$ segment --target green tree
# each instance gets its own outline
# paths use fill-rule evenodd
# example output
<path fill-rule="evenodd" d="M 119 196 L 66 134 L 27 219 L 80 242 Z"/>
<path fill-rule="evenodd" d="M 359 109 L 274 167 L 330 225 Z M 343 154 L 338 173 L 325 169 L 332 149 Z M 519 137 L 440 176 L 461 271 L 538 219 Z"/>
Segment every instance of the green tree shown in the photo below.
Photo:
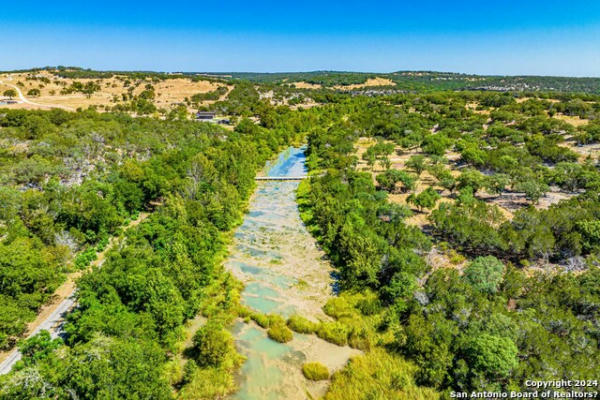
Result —
<path fill-rule="evenodd" d="M 484 186 L 487 192 L 491 194 L 497 194 L 503 192 L 508 184 L 510 180 L 508 175 L 499 173 L 487 177 L 484 181 Z"/>
<path fill-rule="evenodd" d="M 497 292 L 502 281 L 505 268 L 503 263 L 493 256 L 487 256 L 483 257 L 478 257 L 475 259 L 465 268 L 464 273 L 466 278 L 471 285 L 482 292 L 493 294 Z"/>
<path fill-rule="evenodd" d="M 365 152 L 362 157 L 373 170 L 374 167 L 377 159 L 377 155 L 373 146 L 370 146 Z"/>
<path fill-rule="evenodd" d="M 397 183 L 401 182 L 403 191 L 413 190 L 415 185 L 416 179 L 414 175 L 406 173 L 405 171 L 393 170 L 388 170 L 383 173 L 376 176 L 376 179 L 379 185 L 388 192 L 393 193 L 395 190 Z"/>
<path fill-rule="evenodd" d="M 425 156 L 421 155 L 413 155 L 407 160 L 405 165 L 409 168 L 413 169 L 417 174 L 419 177 L 423 171 L 424 171 L 426 167 L 425 160 Z"/>
<path fill-rule="evenodd" d="M 36 88 L 35 88 L 28 90 L 27 95 L 30 96 L 35 97 L 40 96 L 40 90 Z"/>
<path fill-rule="evenodd" d="M 17 92 L 13 89 L 8 89 L 3 92 L 3 96 L 8 98 L 11 99 L 17 96 Z"/>
<path fill-rule="evenodd" d="M 456 181 L 453 176 L 451 172 L 442 164 L 435 164 L 427 170 L 437 179 L 439 184 L 442 188 L 446 189 L 452 193 L 456 185 Z"/>
<path fill-rule="evenodd" d="M 433 209 L 438 201 L 441 197 L 437 191 L 431 187 L 429 187 L 418 194 L 412 194 L 407 198 L 407 202 L 415 205 L 421 212 L 424 208 L 429 209 Z"/>
<path fill-rule="evenodd" d="M 513 341 L 506 337 L 501 337 L 483 333 L 471 339 L 467 346 L 466 351 L 470 366 L 477 374 L 481 374 L 491 379 L 498 378 L 506 378 L 517 367 L 518 363 L 517 355 L 518 351 L 517 347 Z"/>
<path fill-rule="evenodd" d="M 548 186 L 545 182 L 535 179 L 528 179 L 528 180 L 517 182 L 514 186 L 514 190 L 525 193 L 526 198 L 536 205 L 540 198 L 548 191 Z"/>
<path fill-rule="evenodd" d="M 32 337 L 27 339 L 19 344 L 19 349 L 23 357 L 23 362 L 27 365 L 33 364 L 38 361 L 45 359 L 49 356 L 51 352 L 58 348 L 63 344 L 62 339 L 52 339 L 49 332 L 47 330 L 43 330 L 39 333 Z"/>
<path fill-rule="evenodd" d="M 484 186 L 485 180 L 485 176 L 478 171 L 471 168 L 469 168 L 464 170 L 458 178 L 458 188 L 461 189 L 468 187 L 470 187 L 474 194 L 482 187 Z"/>

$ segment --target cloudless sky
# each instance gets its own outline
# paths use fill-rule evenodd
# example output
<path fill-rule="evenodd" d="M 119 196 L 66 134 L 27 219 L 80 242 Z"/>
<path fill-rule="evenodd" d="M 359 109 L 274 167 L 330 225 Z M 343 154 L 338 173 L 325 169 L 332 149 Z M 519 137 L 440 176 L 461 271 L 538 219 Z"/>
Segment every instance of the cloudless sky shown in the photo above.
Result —
<path fill-rule="evenodd" d="M 308 0 L 284 1 L 144 1 L 25 1 L 21 0 L 0 5 L 0 69 L 4 70 L 54 65 L 71 65 L 97 69 L 176 71 L 249 71 L 264 72 L 330 70 L 385 72 L 401 70 L 429 70 L 487 74 L 528 74 L 578 76 L 600 76 L 600 0 L 542 0 L 414 1 L 322 1 Z"/>

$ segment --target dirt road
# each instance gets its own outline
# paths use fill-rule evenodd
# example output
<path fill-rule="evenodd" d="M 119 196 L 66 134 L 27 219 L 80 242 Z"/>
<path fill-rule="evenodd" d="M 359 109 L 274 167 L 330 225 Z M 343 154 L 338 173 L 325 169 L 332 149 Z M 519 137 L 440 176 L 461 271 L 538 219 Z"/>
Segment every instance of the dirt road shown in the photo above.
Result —
<path fill-rule="evenodd" d="M 69 111 L 74 111 L 74 109 L 70 107 L 61 105 L 43 104 L 33 102 L 27 99 L 23 94 L 19 87 L 15 85 L 0 80 L 0 84 L 10 87 L 16 91 L 19 98 L 21 102 L 34 106 L 48 108 L 60 108 Z M 7 79 L 11 79 L 10 77 Z"/>

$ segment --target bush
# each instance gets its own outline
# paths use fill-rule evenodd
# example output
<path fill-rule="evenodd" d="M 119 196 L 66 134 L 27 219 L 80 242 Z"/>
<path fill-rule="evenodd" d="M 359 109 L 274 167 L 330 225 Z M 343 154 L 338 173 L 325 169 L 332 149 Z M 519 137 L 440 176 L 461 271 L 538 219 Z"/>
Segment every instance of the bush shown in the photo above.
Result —
<path fill-rule="evenodd" d="M 233 350 L 233 340 L 230 333 L 224 329 L 221 325 L 213 321 L 209 321 L 195 333 L 193 340 L 194 346 L 197 354 L 196 358 L 200 365 L 207 365 L 216 366 L 220 365 Z"/>
<path fill-rule="evenodd" d="M 32 89 L 31 89 L 27 92 L 27 96 L 30 96 L 35 97 L 40 96 L 41 93 L 39 89 L 35 88 Z"/>
<path fill-rule="evenodd" d="M 345 297 L 333 297 L 327 301 L 327 303 L 323 306 L 323 310 L 327 315 L 332 317 L 338 319 L 345 316 L 353 316 L 353 310 L 351 306 Z"/>
<path fill-rule="evenodd" d="M 285 320 L 283 317 L 277 314 L 270 314 L 268 315 L 269 321 L 269 326 L 281 325 L 285 326 L 286 321 Z"/>
<path fill-rule="evenodd" d="M 247 307 L 242 305 L 238 305 L 236 308 L 236 312 L 239 317 L 245 319 L 247 319 L 249 321 L 253 314 L 251 310 Z"/>
<path fill-rule="evenodd" d="M 455 265 L 459 264 L 465 261 L 465 257 L 462 255 L 458 253 L 453 249 L 451 249 L 448 255 L 450 263 L 454 264 Z"/>
<path fill-rule="evenodd" d="M 329 342 L 340 346 L 344 346 L 347 344 L 348 334 L 348 328 L 344 325 L 338 322 L 322 322 L 319 326 L 316 332 L 319 337 Z"/>
<path fill-rule="evenodd" d="M 413 375 L 416 369 L 414 365 L 395 355 L 386 353 L 383 349 L 377 348 L 363 355 L 352 358 L 345 368 L 333 374 L 330 387 L 323 399 L 329 400 L 364 399 L 368 398 L 379 399 L 410 399 L 431 400 L 438 399 L 439 395 L 432 389 L 418 387 L 415 383 Z"/>
<path fill-rule="evenodd" d="M 327 367 L 322 364 L 318 362 L 311 362 L 305 363 L 302 367 L 302 371 L 305 378 L 314 381 L 325 380 L 329 378 L 329 372 Z"/>
<path fill-rule="evenodd" d="M 208 368 L 199 368 L 190 368 L 185 379 L 185 385 L 178 394 L 177 398 L 181 400 L 225 398 L 231 391 L 234 386 L 234 378 L 232 373 L 225 371 L 221 368 L 210 367 Z"/>
<path fill-rule="evenodd" d="M 305 334 L 314 333 L 318 326 L 319 325 L 301 316 L 297 315 L 293 315 L 288 319 L 287 324 L 289 328 L 296 332 Z"/>
<path fill-rule="evenodd" d="M 264 314 L 256 312 L 249 314 L 250 318 L 256 322 L 259 326 L 265 329 L 275 325 L 285 325 L 285 320 L 280 315 L 274 314 Z M 245 314 L 240 316 L 245 317 Z"/>
<path fill-rule="evenodd" d="M 105 250 L 107 247 L 109 243 L 109 239 L 107 236 L 103 236 L 98 242 L 95 249 L 97 252 L 101 252 Z"/>
<path fill-rule="evenodd" d="M 270 324 L 270 321 L 268 316 L 264 314 L 256 313 L 255 313 L 251 315 L 252 320 L 254 320 L 260 327 L 264 328 L 268 328 Z"/>
<path fill-rule="evenodd" d="M 75 259 L 75 265 L 77 269 L 81 269 L 85 268 L 90 265 L 91 262 L 97 259 L 96 249 L 92 247 L 91 247 L 78 254 Z"/>
<path fill-rule="evenodd" d="M 382 310 L 382 306 L 381 301 L 377 298 L 367 298 L 357 301 L 356 307 L 364 316 L 374 315 L 378 313 Z"/>
<path fill-rule="evenodd" d="M 363 328 L 352 328 L 352 329 L 348 337 L 348 343 L 350 347 L 364 351 L 368 351 L 372 348 L 373 344 L 373 338 L 367 329 Z"/>
<path fill-rule="evenodd" d="M 274 324 L 268 329 L 267 333 L 269 338 L 278 342 L 283 343 L 289 342 L 293 339 L 293 335 L 292 331 L 283 324 Z"/>

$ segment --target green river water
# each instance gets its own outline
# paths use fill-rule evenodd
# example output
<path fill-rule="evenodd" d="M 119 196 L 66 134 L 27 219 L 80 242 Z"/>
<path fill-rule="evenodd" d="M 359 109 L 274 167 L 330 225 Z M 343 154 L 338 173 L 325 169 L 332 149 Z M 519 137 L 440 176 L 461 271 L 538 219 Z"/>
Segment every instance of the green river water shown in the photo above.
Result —
<path fill-rule="evenodd" d="M 275 313 L 287 317 L 295 312 L 313 320 L 328 319 L 320 309 L 332 293 L 331 267 L 317 247 L 314 240 L 301 221 L 296 202 L 297 181 L 260 181 L 250 203 L 249 212 L 236 232 L 226 267 L 245 284 L 241 302 L 253 309 L 265 313 Z M 246 323 L 240 320 L 235 324 L 233 331 L 239 351 L 247 358 L 237 378 L 239 389 L 231 398 L 244 400 L 265 399 L 306 399 L 309 392 L 312 396 L 322 395 L 326 389 L 327 383 L 306 381 L 301 372 L 302 363 L 309 361 L 320 361 L 332 369 L 340 368 L 355 351 L 330 344 L 310 335 L 294 334 L 294 340 L 283 345 L 268 338 L 265 330 L 252 323 Z M 270 176 L 301 176 L 306 174 L 304 148 L 290 148 L 280 154 L 277 160 L 266 166 L 266 173 Z"/>

